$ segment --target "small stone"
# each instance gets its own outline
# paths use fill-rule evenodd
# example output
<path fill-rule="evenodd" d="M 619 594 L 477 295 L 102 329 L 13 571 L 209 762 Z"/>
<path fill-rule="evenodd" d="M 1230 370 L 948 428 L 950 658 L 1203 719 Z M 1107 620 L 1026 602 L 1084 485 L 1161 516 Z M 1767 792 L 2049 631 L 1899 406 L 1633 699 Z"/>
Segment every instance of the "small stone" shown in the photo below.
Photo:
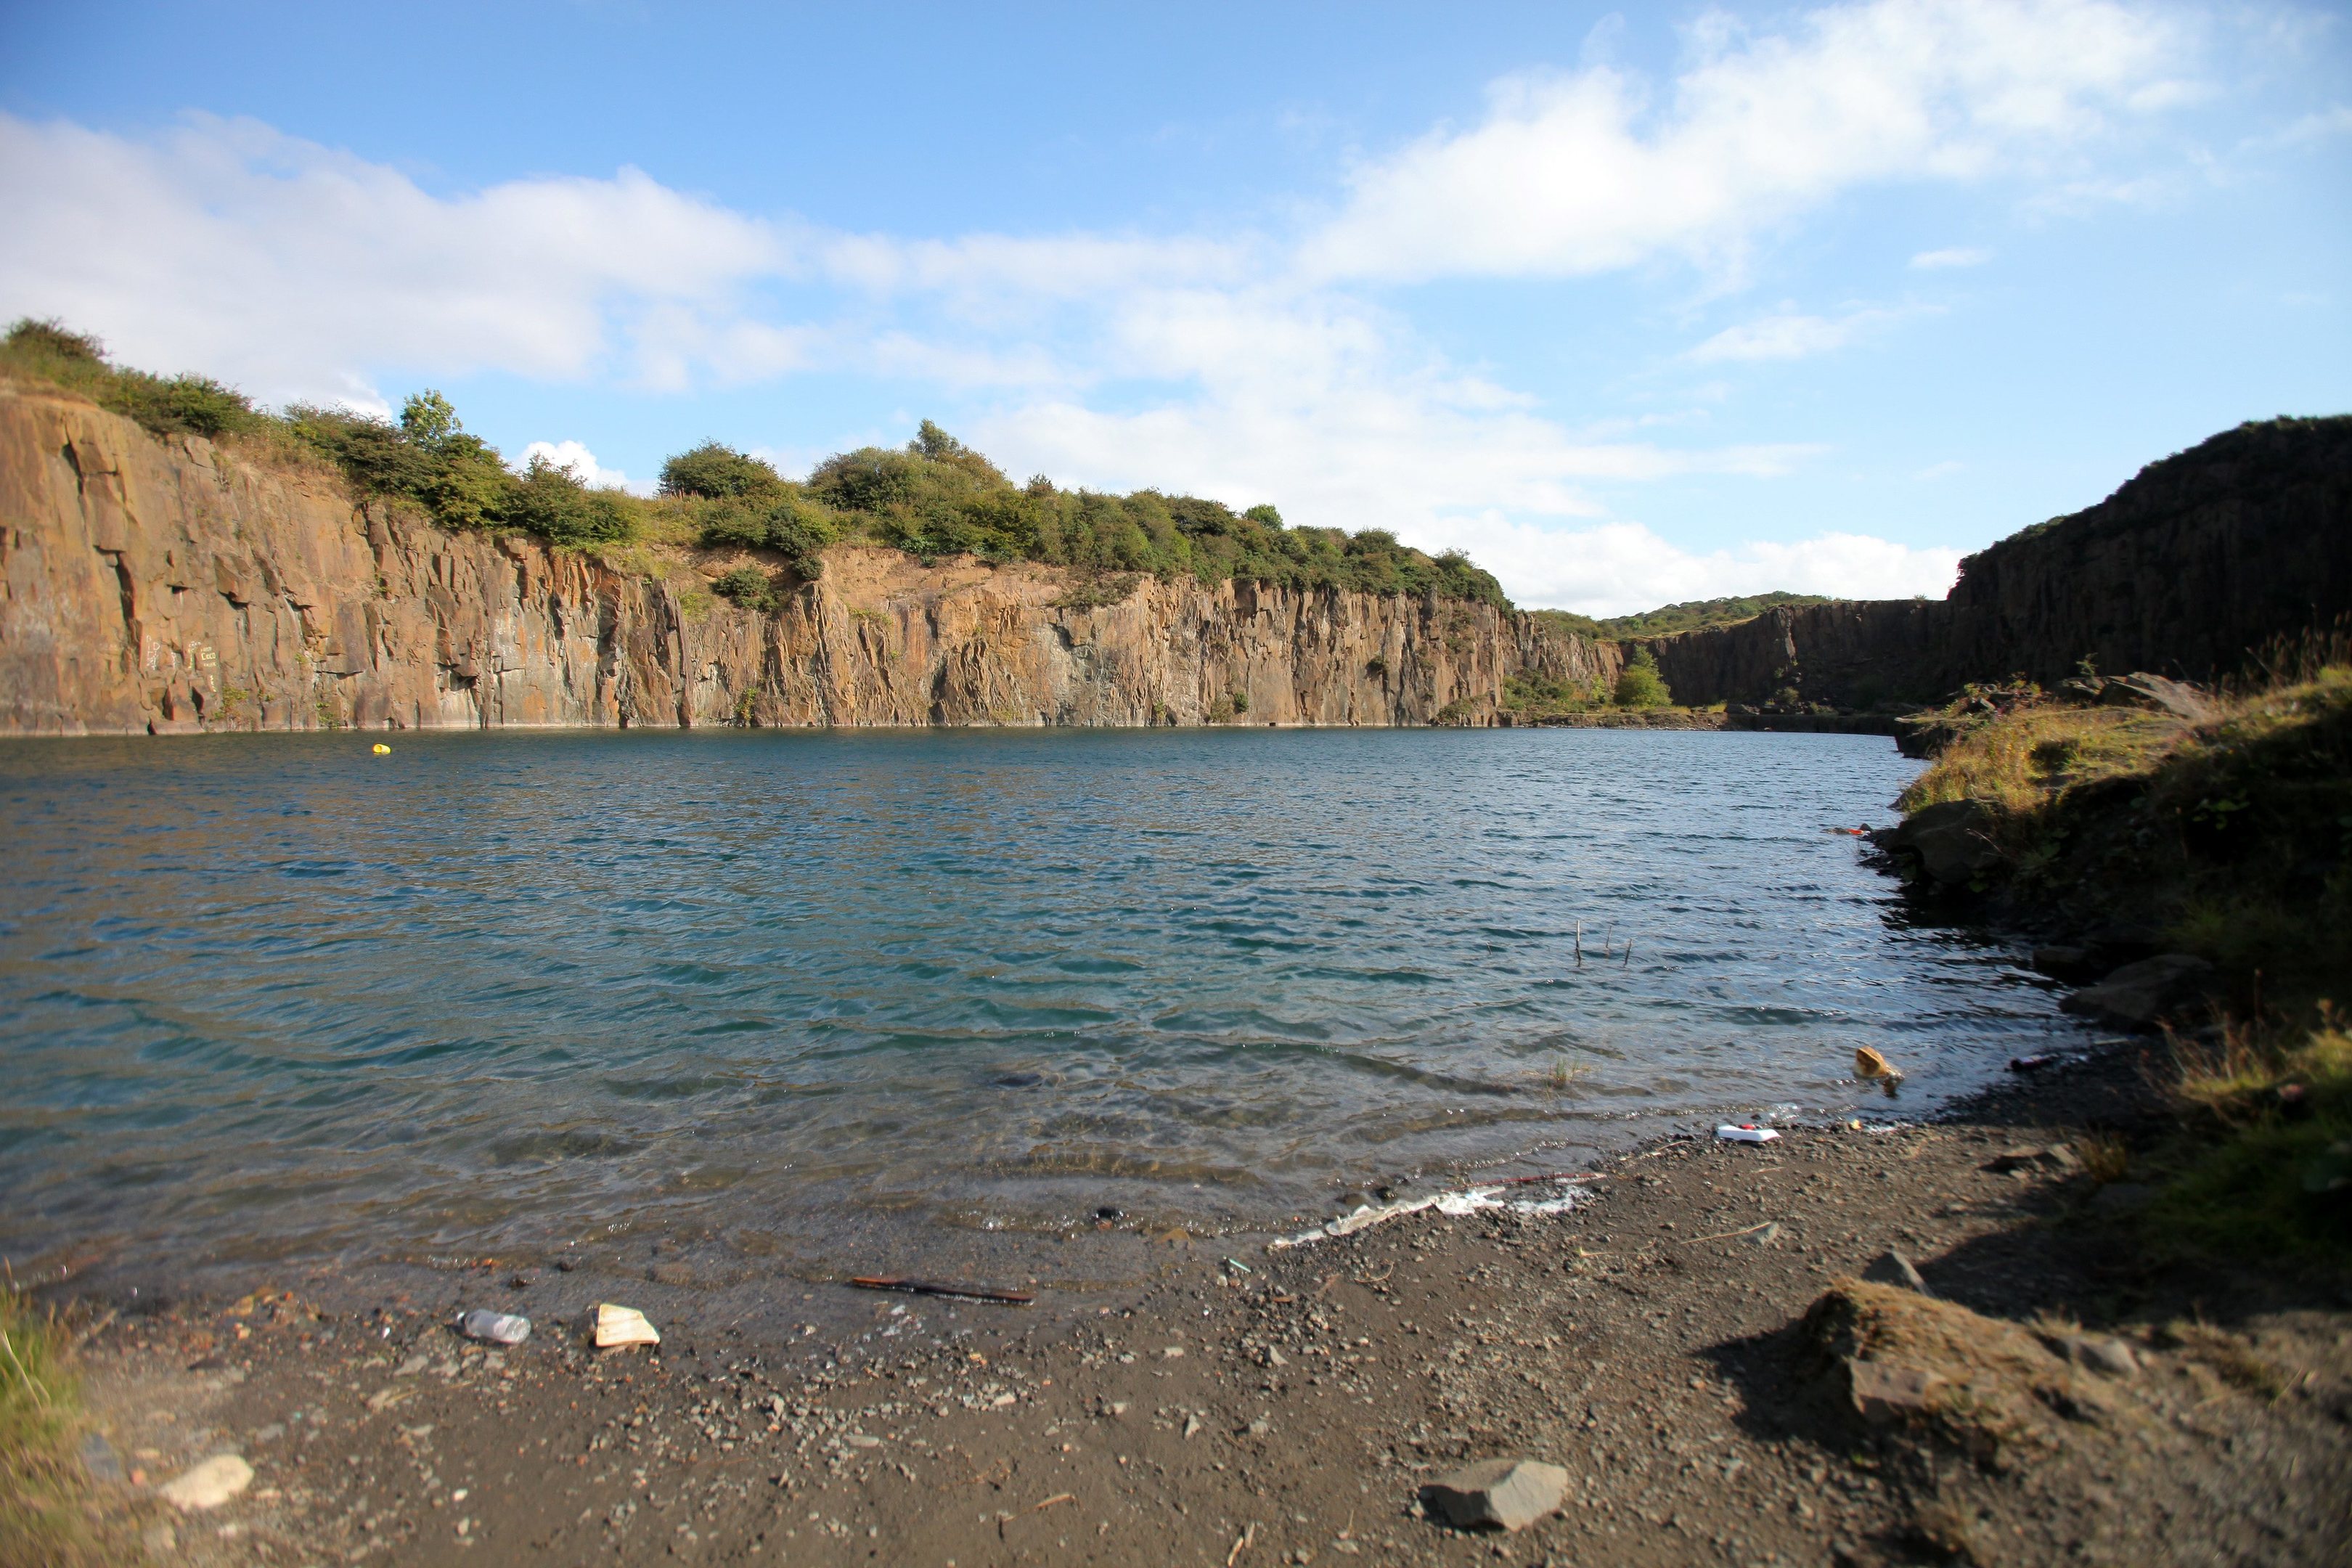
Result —
<path fill-rule="evenodd" d="M 1168 1346 L 1163 1348 L 1160 1353 L 1164 1359 L 1181 1359 L 1186 1353 L 1181 1346 Z"/>
<path fill-rule="evenodd" d="M 1849 1380 L 1853 1403 L 1856 1412 L 1872 1424 L 1891 1424 L 1930 1411 L 1932 1392 L 1941 1379 L 1922 1370 L 1876 1361 L 1853 1361 L 1848 1363 Z"/>
<path fill-rule="evenodd" d="M 1888 1249 L 1865 1269 L 1863 1278 L 1873 1282 L 1894 1285 L 1925 1295 L 1932 1294 L 1916 1268 L 1904 1253 L 1895 1249 Z"/>
<path fill-rule="evenodd" d="M 1183 1436 L 1188 1439 L 1197 1435 L 1204 1426 L 1197 1414 L 1188 1414 L 1182 1432 Z"/>
<path fill-rule="evenodd" d="M 1514 1532 L 1558 1510 L 1569 1482 L 1568 1472 L 1560 1467 L 1526 1459 L 1494 1458 L 1469 1465 L 1421 1489 L 1420 1498 L 1425 1506 L 1458 1529 L 1496 1528 Z"/>
<path fill-rule="evenodd" d="M 2087 1369 L 2112 1378 L 2134 1377 L 2140 1369 L 2137 1357 L 2124 1342 L 2108 1336 L 2064 1333 L 2046 1333 L 2041 1336 L 2051 1352 Z"/>
<path fill-rule="evenodd" d="M 409 1355 L 394 1373 L 396 1377 L 411 1376 L 422 1373 L 429 1363 L 429 1357 L 422 1352 Z"/>
<path fill-rule="evenodd" d="M 79 1456 L 85 1468 L 94 1480 L 101 1482 L 120 1482 L 125 1479 L 124 1468 L 119 1457 L 103 1435 L 94 1431 L 86 1435 L 79 1446 Z"/>
<path fill-rule="evenodd" d="M 215 1508 L 246 1490 L 255 1476 L 250 1465 L 238 1455 L 226 1453 L 203 1461 L 158 1489 L 163 1499 L 184 1510 L 199 1510 Z"/>
<path fill-rule="evenodd" d="M 1252 1420 L 1245 1430 L 1250 1436 L 1264 1437 L 1272 1432 L 1272 1423 L 1268 1418 L 1261 1416 Z"/>

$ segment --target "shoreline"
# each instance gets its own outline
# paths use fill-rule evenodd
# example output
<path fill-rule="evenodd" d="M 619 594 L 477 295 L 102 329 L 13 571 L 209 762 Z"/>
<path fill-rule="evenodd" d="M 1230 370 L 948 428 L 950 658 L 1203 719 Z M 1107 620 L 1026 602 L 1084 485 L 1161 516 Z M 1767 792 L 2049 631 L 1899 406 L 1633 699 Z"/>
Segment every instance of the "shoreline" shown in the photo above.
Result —
<path fill-rule="evenodd" d="M 84 1347 L 89 1406 L 123 1479 L 100 1487 L 124 1535 L 184 1562 L 1232 1563 L 1902 1562 L 1942 1530 L 1969 1541 L 1976 1561 L 2326 1562 L 2345 1545 L 2352 1354 L 2336 1342 L 2342 1308 L 2290 1281 L 2153 1264 L 2129 1242 L 2127 1209 L 2084 1173 L 2037 1162 L 1998 1172 L 2002 1149 L 2131 1128 L 2157 1112 L 2129 1046 L 2085 1055 L 1951 1103 L 1936 1121 L 1876 1131 L 1803 1127 L 1761 1147 L 1666 1136 L 1594 1164 L 1588 1199 L 1561 1214 L 1421 1214 L 1287 1252 L 1167 1237 L 1155 1279 L 1127 1303 L 1055 1321 L 1024 1309 L 877 1293 L 858 1331 L 753 1337 L 721 1325 L 667 1322 L 659 1352 L 585 1350 L 577 1323 L 546 1321 L 518 1349 L 485 1349 L 396 1300 L 322 1322 L 286 1294 L 104 1321 Z M 1805 1312 L 1892 1247 L 1907 1252 L 1937 1300 L 2011 1323 L 2063 1319 L 2129 1345 L 2136 1371 L 2113 1380 L 2068 1370 L 2075 1416 L 2053 1414 L 1999 1466 L 1959 1463 L 1926 1431 L 1867 1425 L 1824 1391 Z M 1460 1461 L 1503 1454 L 1564 1466 L 1568 1507 L 1518 1536 L 1466 1535 L 1419 1516 L 1418 1488 Z M 254 1466 L 251 1489 L 212 1511 L 174 1511 L 152 1487 L 220 1451 Z"/>

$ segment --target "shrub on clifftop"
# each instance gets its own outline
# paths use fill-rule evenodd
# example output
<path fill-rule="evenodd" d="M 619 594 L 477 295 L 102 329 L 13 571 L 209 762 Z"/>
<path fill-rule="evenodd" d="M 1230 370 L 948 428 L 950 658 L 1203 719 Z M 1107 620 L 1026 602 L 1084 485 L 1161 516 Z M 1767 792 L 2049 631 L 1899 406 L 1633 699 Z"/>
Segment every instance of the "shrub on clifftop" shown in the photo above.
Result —
<path fill-rule="evenodd" d="M 759 500 L 781 494 L 786 487 L 779 473 L 766 462 L 713 440 L 667 459 L 661 471 L 660 489 L 666 495 L 717 500 Z"/>
<path fill-rule="evenodd" d="M 25 318 L 13 324 L 0 348 L 0 365 L 35 374 L 82 394 L 110 410 L 132 418 L 158 436 L 193 435 L 214 438 L 236 432 L 256 430 L 269 423 L 242 394 L 206 376 L 190 374 L 167 378 L 110 364 L 98 338 L 69 331 L 56 320 L 39 321 Z"/>

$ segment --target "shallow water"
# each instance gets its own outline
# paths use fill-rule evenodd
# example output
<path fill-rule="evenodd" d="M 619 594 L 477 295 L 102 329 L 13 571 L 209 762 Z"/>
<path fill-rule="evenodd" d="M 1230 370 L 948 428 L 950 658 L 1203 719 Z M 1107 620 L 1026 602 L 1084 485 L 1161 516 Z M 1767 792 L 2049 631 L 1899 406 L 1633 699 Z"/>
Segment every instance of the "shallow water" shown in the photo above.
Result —
<path fill-rule="evenodd" d="M 2051 999 L 1993 949 L 1904 921 L 1892 886 L 1828 826 L 1879 819 L 1916 767 L 1878 737 L 1559 731 L 398 734 L 380 759 L 367 735 L 19 742 L 0 746 L 0 793 L 12 829 L 0 926 L 0 1248 L 18 1258 L 79 1247 L 127 1268 L 449 1258 L 667 1236 L 715 1277 L 925 1253 L 940 1236 L 1055 1232 L 1108 1205 L 1154 1224 L 1265 1226 L 1328 1212 L 1341 1190 L 1512 1161 L 1548 1169 L 1675 1117 L 1906 1110 L 1976 1083 L 2061 1030 Z M 1854 1046 L 1876 1046 L 1911 1073 L 1899 1107 L 1845 1077 Z"/>

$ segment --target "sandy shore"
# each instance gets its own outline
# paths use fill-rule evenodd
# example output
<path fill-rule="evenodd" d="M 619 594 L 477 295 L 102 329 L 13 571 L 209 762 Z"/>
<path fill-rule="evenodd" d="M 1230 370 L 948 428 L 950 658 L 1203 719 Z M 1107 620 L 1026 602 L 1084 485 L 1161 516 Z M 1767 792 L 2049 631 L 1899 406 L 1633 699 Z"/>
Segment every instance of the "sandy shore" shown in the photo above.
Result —
<path fill-rule="evenodd" d="M 503 1352 L 457 1338 L 436 1303 L 394 1302 L 324 1320 L 288 1292 L 114 1319 L 84 1349 L 110 1505 L 158 1560 L 199 1563 L 1323 1563 L 2343 1562 L 2352 1486 L 2352 1367 L 2343 1305 L 2284 1282 L 2152 1268 L 2129 1239 L 2127 1202 L 2046 1161 L 1997 1172 L 2000 1154 L 2102 1127 L 2128 1133 L 2148 1108 L 2128 1053 L 2026 1077 L 1920 1128 L 1801 1128 L 1760 1147 L 1669 1139 L 1597 1167 L 1566 1213 L 1423 1213 L 1291 1251 L 1173 1239 L 1155 1285 L 1086 1317 L 908 1297 L 858 1297 L 863 1329 L 753 1337 L 672 1321 L 659 1351 L 594 1352 L 560 1314 Z M 1909 1256 L 1968 1344 L 1992 1344 L 2006 1322 L 2079 1323 L 2127 1347 L 2137 1370 L 2109 1376 L 2050 1357 L 1990 1454 L 1946 1419 L 1865 1421 L 1827 1363 L 1808 1307 L 1893 1247 Z M 1563 1510 L 1518 1534 L 1463 1534 L 1423 1516 L 1419 1489 L 1467 1458 L 1537 1458 L 1570 1473 Z M 250 1463 L 252 1483 L 214 1510 L 175 1510 L 154 1487 L 224 1452 Z"/>

